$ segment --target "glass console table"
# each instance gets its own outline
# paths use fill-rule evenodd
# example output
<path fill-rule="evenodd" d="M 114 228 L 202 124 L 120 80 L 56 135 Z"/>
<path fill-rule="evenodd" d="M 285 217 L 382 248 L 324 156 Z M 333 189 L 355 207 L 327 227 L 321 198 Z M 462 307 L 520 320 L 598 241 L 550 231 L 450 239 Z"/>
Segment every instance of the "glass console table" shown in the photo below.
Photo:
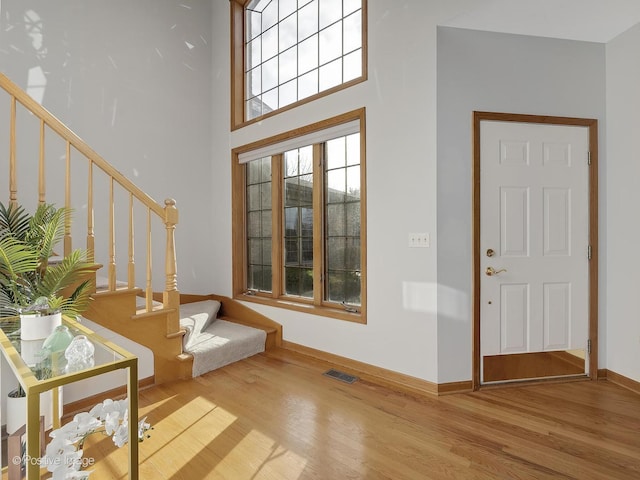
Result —
<path fill-rule="evenodd" d="M 53 428 L 59 428 L 60 424 L 59 414 L 60 410 L 58 387 L 84 379 L 120 369 L 127 369 L 128 425 L 129 480 L 138 480 L 138 368 L 137 357 L 95 333 L 78 322 L 64 317 L 63 322 L 74 335 L 85 335 L 95 346 L 95 366 L 76 372 L 52 375 L 48 378 L 38 379 L 33 369 L 28 366 L 21 355 L 21 341 L 19 336 L 20 320 L 16 317 L 0 318 L 0 346 L 2 353 L 26 395 L 26 480 L 34 480 L 41 477 L 40 462 L 35 460 L 40 458 L 40 394 L 52 389 L 53 411 Z M 0 393 L 6 396 L 6 391 Z"/>

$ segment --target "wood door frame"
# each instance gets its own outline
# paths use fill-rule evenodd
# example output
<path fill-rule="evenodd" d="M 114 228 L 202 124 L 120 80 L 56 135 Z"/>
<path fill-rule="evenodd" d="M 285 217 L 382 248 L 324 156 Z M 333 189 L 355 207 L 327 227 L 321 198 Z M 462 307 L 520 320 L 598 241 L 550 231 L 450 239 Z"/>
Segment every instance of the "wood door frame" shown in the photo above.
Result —
<path fill-rule="evenodd" d="M 591 343 L 591 352 L 589 356 L 589 377 L 593 380 L 597 380 L 598 372 L 598 123 L 596 119 L 532 115 L 474 111 L 473 118 L 472 215 L 472 262 L 473 266 L 472 287 L 472 354 L 473 372 L 472 379 L 473 391 L 481 388 L 480 313 L 481 309 L 480 290 L 481 275 L 480 214 L 480 191 L 481 187 L 480 170 L 480 122 L 491 121 L 588 127 L 589 136 L 590 166 L 589 171 L 589 243 L 591 247 L 591 259 L 588 266 L 589 272 L 589 290 L 588 294 L 589 322 L 588 330 Z"/>

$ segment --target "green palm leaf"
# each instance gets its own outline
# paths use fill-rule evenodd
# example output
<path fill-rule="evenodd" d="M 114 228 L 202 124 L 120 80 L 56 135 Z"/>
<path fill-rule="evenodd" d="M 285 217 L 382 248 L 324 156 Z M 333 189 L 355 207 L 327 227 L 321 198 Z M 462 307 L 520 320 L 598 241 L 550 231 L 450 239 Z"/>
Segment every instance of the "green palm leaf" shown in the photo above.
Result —
<path fill-rule="evenodd" d="M 73 251 L 59 263 L 49 266 L 41 279 L 40 285 L 37 291 L 40 296 L 45 296 L 49 297 L 58 292 L 76 283 L 78 280 L 94 271 L 94 264 L 86 261 L 86 255 L 83 251 L 78 249 Z"/>
<path fill-rule="evenodd" d="M 0 234 L 5 235 L 9 235 L 20 240 L 24 240 L 29 228 L 30 217 L 23 207 L 16 203 L 9 203 L 7 207 L 0 201 Z"/>
<path fill-rule="evenodd" d="M 0 236 L 0 288 L 3 293 L 3 311 L 10 306 L 27 302 L 27 293 L 30 289 L 30 283 L 27 279 L 37 268 L 39 263 L 37 252 L 24 243 L 9 236 Z"/>
<path fill-rule="evenodd" d="M 70 210 L 65 208 L 56 209 L 52 204 L 40 204 L 33 216 L 26 215 L 23 208 L 12 203 L 6 208 L 0 203 L 0 317 L 15 313 L 18 307 L 32 307 L 39 297 L 45 297 L 50 310 L 57 310 L 74 318 L 86 309 L 94 289 L 93 280 L 96 264 L 87 261 L 87 253 L 80 249 L 76 249 L 58 263 L 49 265 L 49 259 L 54 253 L 54 248 L 65 236 L 65 222 L 69 219 Z"/>
<path fill-rule="evenodd" d="M 57 209 L 51 204 L 40 204 L 30 222 L 29 232 L 27 234 L 27 241 L 33 245 L 40 253 L 40 259 L 45 268 L 48 260 L 54 253 L 54 247 L 64 238 L 65 220 L 68 210 L 64 208 Z"/>
<path fill-rule="evenodd" d="M 81 314 L 87 309 L 92 298 L 91 295 L 93 292 L 93 282 L 90 280 L 86 280 L 77 287 L 69 298 L 62 300 L 59 307 L 62 313 L 70 317 L 75 318 Z"/>
<path fill-rule="evenodd" d="M 23 243 L 9 236 L 0 237 L 0 277 L 4 277 L 10 280 L 14 280 L 20 274 L 34 270 L 38 265 L 38 255 L 36 251 Z"/>

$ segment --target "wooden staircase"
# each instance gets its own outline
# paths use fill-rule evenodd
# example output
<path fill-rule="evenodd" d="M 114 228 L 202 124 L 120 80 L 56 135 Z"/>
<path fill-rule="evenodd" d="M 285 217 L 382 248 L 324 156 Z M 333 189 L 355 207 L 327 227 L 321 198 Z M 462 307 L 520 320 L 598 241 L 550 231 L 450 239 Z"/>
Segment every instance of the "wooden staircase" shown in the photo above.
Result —
<path fill-rule="evenodd" d="M 20 192 L 21 198 L 40 203 L 46 203 L 47 180 L 49 171 L 64 172 L 64 206 L 73 210 L 72 197 L 86 206 L 87 218 L 84 232 L 77 230 L 73 232 L 70 220 L 65 227 L 64 256 L 73 250 L 73 238 L 84 236 L 90 261 L 101 262 L 105 265 L 107 280 L 105 287 L 96 289 L 90 307 L 85 313 L 86 317 L 152 350 L 154 355 L 155 384 L 191 377 L 193 357 L 183 352 L 184 331 L 180 327 L 180 304 L 211 298 L 222 302 L 222 318 L 267 330 L 267 348 L 281 345 L 282 333 L 280 325 L 231 299 L 214 295 L 181 295 L 177 287 L 177 271 L 174 234 L 179 217 L 175 200 L 166 199 L 163 206 L 155 201 L 107 162 L 67 127 L 4 75 L 0 73 L 0 95 L 7 94 L 10 111 L 8 129 L 9 153 L 9 203 L 18 203 L 18 179 L 22 173 L 32 179 L 37 171 L 37 181 L 31 182 L 35 191 Z M 159 275 L 151 269 L 152 247 L 163 243 L 151 238 L 155 222 L 161 222 L 166 233 L 164 244 L 164 290 L 158 293 L 153 291 L 154 279 Z M 99 204 L 108 210 L 107 251 L 96 252 L 94 212 Z M 118 269 L 116 241 L 116 225 L 119 231 L 128 230 L 126 264 Z M 59 155 L 50 153 L 49 137 L 52 133 L 57 143 L 64 142 L 65 150 L 63 165 L 49 166 L 48 156 L 52 158 L 51 163 L 60 161 Z M 36 162 L 29 158 L 18 158 L 18 152 L 31 149 L 35 140 L 39 145 L 39 154 Z M 134 243 L 134 227 L 141 223 L 147 227 L 141 236 L 138 232 L 135 238 L 143 238 L 142 245 Z M 108 185 L 106 198 L 99 196 L 94 186 L 99 180 Z M 143 264 L 137 266 L 134 252 L 145 251 Z M 127 270 L 125 284 L 116 281 L 116 272 Z M 144 280 L 137 282 L 136 271 L 144 271 Z M 87 178 L 86 182 L 70 181 L 74 178 Z M 126 197 L 125 205 L 115 205 Z M 24 143 L 29 143 L 28 148 L 22 148 Z M 22 122 L 27 117 L 31 120 Z"/>

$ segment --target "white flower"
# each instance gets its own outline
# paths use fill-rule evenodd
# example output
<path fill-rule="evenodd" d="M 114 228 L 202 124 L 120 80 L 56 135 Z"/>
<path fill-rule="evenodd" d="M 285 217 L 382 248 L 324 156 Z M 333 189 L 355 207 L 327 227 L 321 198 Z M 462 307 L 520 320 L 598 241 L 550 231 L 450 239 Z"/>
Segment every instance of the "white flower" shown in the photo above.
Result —
<path fill-rule="evenodd" d="M 128 418 L 129 417 L 125 416 L 122 422 L 118 427 L 115 432 L 113 438 L 114 443 L 117 447 L 121 447 L 128 442 Z"/>
<path fill-rule="evenodd" d="M 77 451 L 74 449 L 73 451 L 63 453 L 65 454 L 54 458 L 46 456 L 47 469 L 54 474 L 51 478 L 59 479 L 57 478 L 67 478 L 67 475 L 71 472 L 75 472 L 79 471 L 82 464 L 81 460 L 82 456 L 82 450 Z"/>
<path fill-rule="evenodd" d="M 63 454 L 69 451 L 75 451 L 76 449 L 72 441 L 65 437 L 66 436 L 55 436 L 50 443 L 46 446 L 46 456 L 54 456 Z"/>
<path fill-rule="evenodd" d="M 80 471 L 72 465 L 67 466 L 63 465 L 54 471 L 51 480 L 83 480 L 88 479 L 92 471 Z"/>
<path fill-rule="evenodd" d="M 90 433 L 91 433 L 101 426 L 101 422 L 96 418 L 87 412 L 83 412 L 78 414 L 74 418 L 74 422 L 77 422 L 77 431 L 78 435 L 85 436 Z"/>
<path fill-rule="evenodd" d="M 139 421 L 138 426 L 138 441 L 141 442 L 145 439 L 145 434 L 151 427 L 150 423 L 146 422 L 146 417 L 145 417 Z"/>
<path fill-rule="evenodd" d="M 98 403 L 89 411 L 89 415 L 90 415 L 95 418 L 100 418 L 103 407 L 103 403 Z"/>
<path fill-rule="evenodd" d="M 120 423 L 120 411 L 111 411 L 106 415 L 104 419 L 104 423 L 105 431 L 107 435 L 111 435 L 118 427 Z"/>
<path fill-rule="evenodd" d="M 66 480 L 84 480 L 88 479 L 92 471 L 70 471 L 72 472 L 68 472 L 64 478 Z"/>
<path fill-rule="evenodd" d="M 116 401 L 110 400 L 112 399 L 107 399 L 102 403 L 97 404 L 90 410 L 89 414 L 94 417 L 98 418 L 103 421 L 109 413 L 116 412 L 122 415 L 128 407 L 128 401 L 125 397 L 125 399 Z"/>
<path fill-rule="evenodd" d="M 53 474 L 52 480 L 81 480 L 89 478 L 91 471 L 80 471 L 83 465 L 81 447 L 86 437 L 93 433 L 102 432 L 111 437 L 117 447 L 121 447 L 129 441 L 128 422 L 128 399 L 116 401 L 108 399 L 101 403 L 96 405 L 90 411 L 77 414 L 72 421 L 60 428 L 50 433 L 51 441 L 47 446 L 45 456 L 41 460 Z M 138 424 L 138 441 L 143 441 L 146 433 L 151 427 L 144 417 Z"/>
<path fill-rule="evenodd" d="M 71 441 L 63 436 L 59 436 L 54 438 L 46 447 L 45 456 L 41 462 L 47 466 L 48 471 L 53 472 L 62 467 L 66 467 L 69 463 L 73 463 L 73 459 L 77 453 L 77 448 L 74 442 Z"/>
<path fill-rule="evenodd" d="M 59 437 L 68 438 L 75 437 L 77 430 L 78 426 L 78 422 L 74 420 L 74 421 L 69 422 L 60 428 L 50 432 L 50 437 L 55 438 Z"/>

